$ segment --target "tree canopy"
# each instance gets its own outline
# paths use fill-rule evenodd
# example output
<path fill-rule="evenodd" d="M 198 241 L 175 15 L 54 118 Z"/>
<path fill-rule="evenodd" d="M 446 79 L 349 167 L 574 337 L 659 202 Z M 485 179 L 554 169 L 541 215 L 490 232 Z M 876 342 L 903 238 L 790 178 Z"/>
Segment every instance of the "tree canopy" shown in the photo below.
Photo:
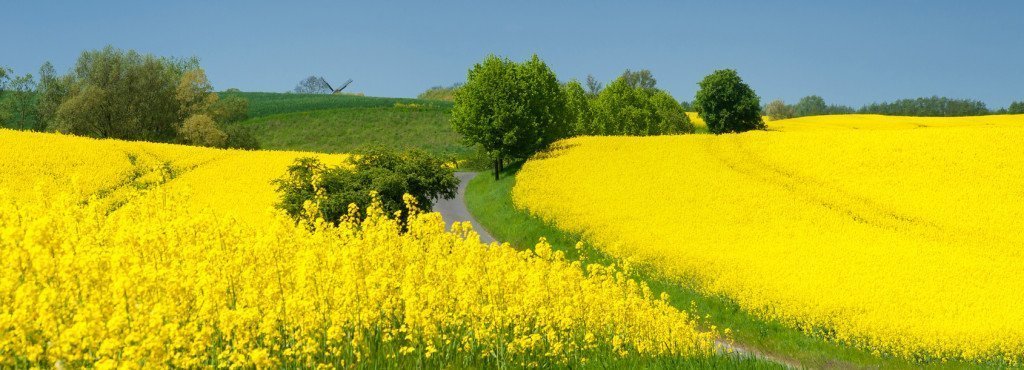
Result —
<path fill-rule="evenodd" d="M 669 93 L 656 88 L 656 81 L 647 69 L 636 72 L 626 70 L 621 76 L 603 88 L 596 98 L 592 101 L 593 123 L 588 127 L 584 124 L 584 131 L 578 134 L 597 135 L 652 135 L 686 133 L 692 133 L 694 129 L 682 106 Z"/>
<path fill-rule="evenodd" d="M 495 164 L 495 177 L 499 176 L 505 159 L 525 158 L 556 140 L 570 135 L 565 94 L 555 75 L 546 64 L 535 55 L 526 61 L 519 63 L 492 55 L 469 70 L 466 83 L 455 93 L 451 122 L 455 130 L 463 136 L 468 143 L 481 146 L 492 158 Z"/>
<path fill-rule="evenodd" d="M 699 83 L 700 88 L 697 93 L 693 104 L 701 117 L 706 123 L 710 132 L 717 134 L 763 129 L 764 123 L 761 116 L 760 99 L 756 94 L 739 76 L 735 70 L 730 69 L 718 70 L 707 76 Z"/>

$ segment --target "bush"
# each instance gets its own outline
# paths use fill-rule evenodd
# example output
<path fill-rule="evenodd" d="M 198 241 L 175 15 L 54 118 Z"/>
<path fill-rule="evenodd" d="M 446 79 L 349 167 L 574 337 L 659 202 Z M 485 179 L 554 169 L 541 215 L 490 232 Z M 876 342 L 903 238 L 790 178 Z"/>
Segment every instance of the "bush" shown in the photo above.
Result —
<path fill-rule="evenodd" d="M 274 182 L 282 197 L 278 207 L 297 220 L 314 221 L 309 218 L 321 218 L 329 222 L 338 223 L 344 215 L 349 214 L 349 205 L 353 204 L 365 210 L 372 202 L 371 192 L 377 193 L 384 211 L 389 214 L 401 211 L 403 220 L 408 214 L 403 197 L 406 193 L 412 195 L 423 209 L 431 209 L 437 198 L 451 199 L 455 196 L 459 181 L 455 177 L 452 162 L 445 158 L 435 157 L 420 149 L 397 152 L 379 148 L 365 150 L 363 155 L 349 157 L 345 166 L 327 167 L 314 157 L 299 158 L 289 169 L 285 177 Z"/>
<path fill-rule="evenodd" d="M 767 104 L 764 110 L 766 116 L 767 116 L 772 120 L 776 120 L 787 119 L 796 117 L 795 109 L 791 106 L 785 104 L 784 101 L 776 99 Z"/>
<path fill-rule="evenodd" d="M 549 67 L 534 54 L 531 59 L 520 63 L 491 55 L 468 71 L 467 81 L 456 93 L 450 121 L 455 131 L 464 137 L 467 143 L 479 145 L 493 158 L 495 178 L 499 176 L 505 159 L 524 159 L 553 142 L 571 134 L 564 92 L 556 77 Z"/>
<path fill-rule="evenodd" d="M 615 135 L 635 135 L 639 136 L 684 133 L 692 133 L 694 128 L 681 105 L 669 94 L 655 87 L 656 81 L 646 69 L 636 72 L 628 71 L 607 85 L 592 102 L 594 134 Z"/>
<path fill-rule="evenodd" d="M 761 117 L 760 99 L 749 86 L 742 81 L 735 70 L 727 69 L 718 70 L 707 76 L 699 83 L 700 88 L 693 103 L 701 117 L 706 123 L 710 132 L 717 134 L 753 130 L 764 129 L 764 123 Z"/>
<path fill-rule="evenodd" d="M 454 100 L 455 93 L 461 85 L 461 83 L 456 83 L 449 86 L 433 86 L 417 96 L 418 99 L 429 100 L 452 101 Z"/>
<path fill-rule="evenodd" d="M 224 147 L 228 138 L 227 134 L 218 128 L 215 121 L 205 114 L 200 114 L 189 117 L 185 120 L 180 130 L 181 137 L 188 143 L 194 145 L 213 147 Z"/>
<path fill-rule="evenodd" d="M 242 149 L 253 150 L 260 149 L 260 144 L 253 131 L 250 127 L 237 124 L 227 125 L 224 131 L 227 136 L 225 147 L 235 149 Z"/>

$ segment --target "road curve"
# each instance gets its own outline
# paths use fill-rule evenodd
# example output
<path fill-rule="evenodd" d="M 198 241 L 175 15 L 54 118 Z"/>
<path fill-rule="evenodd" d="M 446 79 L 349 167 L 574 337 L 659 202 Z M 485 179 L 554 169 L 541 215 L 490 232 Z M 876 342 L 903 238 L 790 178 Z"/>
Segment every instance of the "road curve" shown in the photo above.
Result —
<path fill-rule="evenodd" d="M 474 172 L 456 172 L 455 175 L 460 182 L 458 188 L 456 196 L 452 199 L 448 200 L 442 198 L 437 200 L 433 207 L 433 211 L 441 213 L 446 223 L 446 227 L 450 230 L 452 224 L 457 221 L 469 221 L 474 229 L 480 236 L 481 242 L 488 243 L 496 240 L 474 219 L 466 207 L 465 196 L 466 189 L 469 181 L 478 174 Z"/>

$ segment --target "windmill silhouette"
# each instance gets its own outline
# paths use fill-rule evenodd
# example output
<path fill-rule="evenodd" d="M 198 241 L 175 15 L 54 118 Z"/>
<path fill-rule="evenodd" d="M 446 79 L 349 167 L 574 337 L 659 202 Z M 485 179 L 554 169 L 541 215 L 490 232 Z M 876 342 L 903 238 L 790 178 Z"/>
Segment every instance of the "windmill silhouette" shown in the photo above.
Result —
<path fill-rule="evenodd" d="M 337 94 L 339 93 L 352 83 L 354 81 L 351 79 L 349 79 L 345 82 L 337 89 L 335 89 L 321 76 L 320 78 L 323 83 L 332 91 L 332 94 Z"/>

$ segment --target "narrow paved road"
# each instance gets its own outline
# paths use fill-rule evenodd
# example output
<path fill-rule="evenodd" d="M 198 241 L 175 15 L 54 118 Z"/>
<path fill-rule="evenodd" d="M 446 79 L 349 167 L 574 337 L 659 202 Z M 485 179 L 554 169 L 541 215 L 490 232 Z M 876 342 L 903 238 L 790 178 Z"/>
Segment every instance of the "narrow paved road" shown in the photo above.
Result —
<path fill-rule="evenodd" d="M 472 217 L 466 206 L 465 199 L 465 192 L 469 181 L 474 178 L 477 174 L 473 172 L 456 172 L 455 174 L 460 182 L 457 192 L 456 197 L 450 200 L 443 199 L 439 199 L 433 208 L 434 212 L 440 212 L 446 223 L 446 227 L 450 230 L 452 223 L 458 221 L 469 221 L 474 229 L 480 236 L 480 240 L 485 243 L 489 243 L 496 240 Z"/>

